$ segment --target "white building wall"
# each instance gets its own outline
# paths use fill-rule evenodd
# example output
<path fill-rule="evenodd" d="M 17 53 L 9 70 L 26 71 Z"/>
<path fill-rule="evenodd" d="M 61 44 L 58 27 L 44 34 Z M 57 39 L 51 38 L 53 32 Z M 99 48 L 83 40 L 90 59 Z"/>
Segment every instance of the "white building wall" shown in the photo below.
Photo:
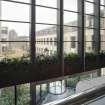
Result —
<path fill-rule="evenodd" d="M 75 42 L 75 48 L 72 48 L 71 45 L 72 42 L 68 42 L 71 41 L 72 41 L 71 38 L 72 37 L 74 36 L 75 37 L 75 41 L 78 41 L 78 37 L 77 34 L 78 30 L 72 30 L 72 28 L 66 29 L 65 27 L 64 36 L 64 41 L 67 41 L 65 42 L 64 43 L 64 53 L 68 53 L 66 54 L 71 53 L 77 53 L 78 51 L 78 42 Z M 48 45 L 43 43 L 38 44 L 37 42 L 36 48 L 37 46 L 36 52 L 41 54 L 42 52 L 42 54 L 45 52 L 43 52 L 46 47 L 49 51 L 49 56 L 50 54 L 51 56 L 50 51 L 55 52 L 53 51 L 57 51 L 57 46 L 56 46 L 52 44 L 51 46 L 50 42 Z M 57 35 L 55 33 L 53 34 L 49 34 L 45 32 L 45 35 L 44 32 L 41 33 L 40 31 L 40 35 L 37 34 L 36 37 L 37 41 L 43 41 L 45 39 L 46 42 L 47 38 L 50 39 L 50 38 L 54 39 L 55 36 L 57 39 Z M 93 31 L 89 29 L 85 31 L 85 41 L 92 41 Z M 85 51 L 88 52 L 92 52 L 93 51 L 92 46 L 92 42 L 88 42 L 90 43 L 85 43 Z M 90 21 L 88 17 L 87 23 L 88 25 L 89 22 L 88 21 Z M 46 31 L 47 30 L 43 30 L 41 31 Z M 38 50 L 39 48 L 40 50 L 41 51 Z M 53 28 L 52 29 L 53 31 Z M 50 30 L 51 32 L 51 29 Z"/>
<path fill-rule="evenodd" d="M 3 41 L 9 41 L 9 34 L 8 27 L 1 27 L 1 35 L 0 40 Z M 8 46 L 9 48 L 9 43 L 7 42 L 1 42 L 0 45 L 1 49 L 0 47 L 1 51 L 0 55 L 1 53 L 1 57 L 3 54 L 7 54 Z M 6 52 L 3 51 L 3 48 L 7 49 L 6 50 Z M 4 33 L 4 31 L 5 31 L 5 32 Z"/>

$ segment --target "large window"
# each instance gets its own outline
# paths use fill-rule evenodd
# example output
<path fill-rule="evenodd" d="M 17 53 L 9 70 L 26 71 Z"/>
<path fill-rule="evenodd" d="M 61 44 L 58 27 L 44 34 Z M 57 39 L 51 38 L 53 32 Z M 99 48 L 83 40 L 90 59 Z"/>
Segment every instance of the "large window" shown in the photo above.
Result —
<path fill-rule="evenodd" d="M 81 55 L 87 53 L 95 53 L 95 49 L 99 47 L 100 45 L 101 49 L 98 49 L 98 53 L 102 51 L 105 51 L 105 0 L 100 0 L 100 5 L 98 1 L 99 0 L 63 0 L 63 4 L 61 0 L 36 0 L 35 4 L 30 3 L 35 0 L 0 0 L 0 60 L 6 58 L 12 59 L 13 58 L 20 58 L 18 59 L 25 58 L 30 59 L 31 62 L 32 59 L 36 59 L 37 56 L 42 58 L 43 59 L 47 57 L 50 58 L 50 56 L 54 56 L 59 57 L 56 55 L 60 55 L 60 60 L 57 59 L 58 62 L 64 61 L 63 54 L 77 53 L 75 54 Z M 43 97 L 47 95 L 49 88 L 49 92 L 55 94 L 60 94 L 66 91 L 65 84 L 65 80 L 58 81 L 49 83 L 48 84 L 36 85 L 36 94 L 35 92 L 36 99 L 35 99 L 38 104 L 43 98 Z M 17 103 L 20 104 L 20 102 L 24 104 L 28 105 L 30 100 L 29 97 L 29 84 L 27 85 L 18 85 L 17 88 L 17 92 L 18 96 Z M 2 98 L 1 99 L 5 100 L 5 103 L 9 98 L 10 100 L 10 105 L 14 104 L 13 98 L 14 100 L 14 98 L 13 94 L 8 93 L 7 92 L 5 96 L 5 92 L 1 93 L 0 94 Z M 70 84 L 74 87 L 77 82 L 78 79 L 67 80 L 68 83 L 73 81 L 74 82 L 75 80 L 75 84 Z M 10 88 L 10 92 L 14 90 L 14 88 Z M 100 10 L 98 10 L 98 5 L 100 8 Z M 11 96 L 12 97 L 8 97 L 8 94 Z M 94 9 L 97 9 L 97 13 L 95 12 L 96 10 Z M 28 98 L 25 97 L 27 96 Z"/>
<path fill-rule="evenodd" d="M 95 26 L 95 21 L 97 18 L 97 16 L 94 11 L 95 7 L 95 6 L 99 6 L 96 4 L 94 0 L 85 0 L 83 1 L 84 5 L 84 15 L 83 13 L 84 19 L 83 18 L 84 23 L 81 25 L 85 25 L 83 26 L 79 26 L 80 24 L 78 18 L 82 16 L 82 15 L 79 10 L 80 5 L 78 0 L 66 0 L 62 1 L 64 2 L 62 6 L 62 16 L 59 15 L 60 11 L 59 6 L 59 0 L 36 0 L 36 4 L 34 5 L 35 9 L 33 14 L 30 13 L 31 9 L 30 9 L 32 5 L 30 0 L 11 0 L 7 1 L 3 0 L 1 0 L 1 10 L 0 25 L 1 29 L 0 40 L 0 57 L 3 58 L 12 58 L 16 57 L 17 58 L 26 57 L 30 57 L 31 53 L 30 49 L 31 50 L 35 48 L 30 48 L 30 43 L 30 41 L 35 41 L 33 45 L 31 47 L 35 47 L 36 48 L 35 52 L 36 50 L 35 56 L 33 54 L 33 57 L 43 55 L 44 56 L 51 56 L 57 53 L 58 53 L 59 48 L 59 44 L 63 43 L 63 48 L 64 54 L 75 53 L 79 54 L 78 53 L 78 49 L 79 43 L 81 45 L 80 36 L 78 31 L 82 29 L 84 33 L 84 40 L 83 38 L 85 50 L 84 52 L 94 52 L 94 50 L 97 45 L 97 44 L 96 40 L 93 41 L 92 37 L 97 29 Z M 104 17 L 105 19 L 104 12 L 104 0 L 101 0 L 100 7 L 100 24 L 101 44 L 101 50 L 104 50 L 104 25 Z M 33 17 L 35 21 L 35 30 L 34 28 L 33 30 L 33 26 L 30 21 L 32 18 L 30 17 Z M 60 30 L 62 26 L 63 25 L 62 31 L 62 35 L 61 35 L 59 30 Z M 71 36 L 75 37 L 75 40 L 70 38 Z M 62 40 L 59 38 L 63 35 Z M 62 21 L 62 25 L 59 23 Z M 32 33 L 32 28 L 34 33 Z M 62 17 L 61 21 L 59 21 L 61 18 Z M 33 35 L 34 37 L 35 35 L 35 40 L 34 39 Z"/>
<path fill-rule="evenodd" d="M 1 29 L 0 36 L 0 59 L 7 58 L 11 59 L 12 58 L 22 58 L 20 57 L 24 58 L 24 57 L 29 59 L 30 52 L 29 51 L 30 49 L 29 44 L 30 46 L 29 41 L 29 30 L 30 20 L 29 16 L 30 12 L 29 11 L 30 9 L 29 0 L 26 1 L 26 0 L 21 1 L 17 0 L 9 1 L 11 0 L 7 1 L 1 0 L 0 3 L 1 3 L 0 8 L 1 6 L 0 13 L 1 13 L 0 18 L 0 31 Z M 28 4 L 25 4 L 26 2 Z M 24 1 L 25 3 L 23 3 Z"/>
<path fill-rule="evenodd" d="M 100 31 L 101 43 L 100 42 L 101 46 L 101 51 L 104 52 L 105 52 L 105 46 L 104 48 L 105 42 L 105 11 L 104 13 L 105 9 L 105 1 L 103 0 L 99 0 L 101 1 L 100 8 L 100 13 L 101 11 L 100 18 Z"/>
<path fill-rule="evenodd" d="M 93 44 L 94 42 L 92 38 L 94 34 L 94 18 L 96 18 L 94 15 L 94 2 L 92 1 L 87 1 L 89 0 L 83 2 L 85 2 L 85 9 L 84 7 L 85 11 L 85 15 L 84 18 L 85 16 L 84 28 L 85 26 L 84 31 L 85 31 L 84 34 L 85 32 L 84 36 L 85 36 L 84 41 L 85 43 L 84 42 L 85 46 L 84 44 L 85 48 L 85 52 L 91 53 L 92 52 L 93 53 L 94 52 L 93 48 Z"/>
<path fill-rule="evenodd" d="M 64 40 L 63 38 L 64 42 L 64 53 L 66 54 L 73 53 L 77 53 L 78 51 L 78 0 L 71 0 L 73 1 L 68 0 L 64 0 L 64 38 L 63 36 Z M 72 38 L 72 36 L 75 37 L 75 40 L 72 40 L 71 36 Z"/>

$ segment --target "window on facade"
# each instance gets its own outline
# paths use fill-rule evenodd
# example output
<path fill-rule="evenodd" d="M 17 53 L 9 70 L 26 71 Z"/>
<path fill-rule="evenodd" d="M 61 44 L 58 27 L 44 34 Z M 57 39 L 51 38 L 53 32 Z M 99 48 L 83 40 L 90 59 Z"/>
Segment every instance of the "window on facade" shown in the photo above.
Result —
<path fill-rule="evenodd" d="M 50 44 L 51 46 L 53 42 L 51 41 L 53 41 L 51 37 L 50 40 Z"/>
<path fill-rule="evenodd" d="M 5 46 L 2 47 L 2 52 L 5 53 L 7 53 L 7 47 Z"/>
<path fill-rule="evenodd" d="M 71 48 L 75 48 L 76 46 L 76 42 L 75 44 L 76 39 L 75 36 L 72 36 L 71 39 Z"/>
<path fill-rule="evenodd" d="M 8 34 L 8 31 L 6 30 L 1 30 L 1 33 L 4 34 Z"/>
<path fill-rule="evenodd" d="M 49 44 L 49 38 L 47 38 L 47 44 Z"/>
<path fill-rule="evenodd" d="M 57 42 L 57 38 L 55 36 L 54 41 L 54 46 L 58 45 L 57 44 L 56 40 Z"/>

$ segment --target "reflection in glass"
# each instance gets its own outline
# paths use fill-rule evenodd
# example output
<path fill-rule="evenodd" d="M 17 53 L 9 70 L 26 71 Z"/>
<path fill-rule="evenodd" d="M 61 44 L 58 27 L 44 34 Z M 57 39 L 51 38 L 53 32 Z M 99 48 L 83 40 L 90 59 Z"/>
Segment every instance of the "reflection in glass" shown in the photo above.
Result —
<path fill-rule="evenodd" d="M 58 81 L 50 83 L 49 86 L 50 84 L 49 88 L 49 92 L 53 94 L 60 94 L 64 93 L 65 89 L 65 84 L 64 86 L 65 82 L 63 79 L 62 81 Z"/>
<path fill-rule="evenodd" d="M 43 97 L 47 95 L 47 90 L 48 92 L 47 88 L 48 90 L 47 85 L 48 84 L 42 84 L 41 87 L 41 93 L 42 91 L 41 96 Z"/>
<path fill-rule="evenodd" d="M 39 102 L 41 97 L 40 96 L 41 92 L 40 94 L 41 91 L 40 90 L 40 85 L 37 85 L 36 88 L 36 101 L 38 104 L 38 100 Z"/>

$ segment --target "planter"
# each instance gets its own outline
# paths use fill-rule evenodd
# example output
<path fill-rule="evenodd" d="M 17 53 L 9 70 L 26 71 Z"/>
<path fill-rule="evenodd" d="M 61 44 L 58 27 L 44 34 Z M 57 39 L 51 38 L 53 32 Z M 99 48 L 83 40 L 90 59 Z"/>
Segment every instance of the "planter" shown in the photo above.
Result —
<path fill-rule="evenodd" d="M 65 75 L 71 75 L 77 73 L 83 72 L 82 69 L 82 65 L 79 58 L 77 59 L 71 60 L 71 61 L 69 60 L 65 60 L 64 67 L 64 71 Z"/>
<path fill-rule="evenodd" d="M 59 77 L 61 76 L 61 70 L 58 68 L 60 68 L 59 64 L 17 64 L 19 65 L 13 64 L 4 64 L 0 65 L 0 85 L 1 83 L 0 87 L 12 85 L 16 84 L 20 84 L 25 83 L 32 82 L 45 80 Z"/>
<path fill-rule="evenodd" d="M 34 82 L 46 80 L 55 78 L 60 77 L 62 76 L 62 72 L 60 68 L 60 65 L 57 63 L 40 63 L 36 64 L 0 64 L 0 87 L 8 86 L 18 84 Z M 84 72 L 84 70 L 82 66 L 83 66 L 80 60 L 80 58 L 74 58 L 76 59 L 69 60 L 65 60 L 64 63 L 64 76 L 71 75 L 78 73 Z M 105 56 L 99 55 L 100 56 L 95 56 L 91 58 L 92 57 L 88 58 L 90 57 L 85 58 L 85 70 L 86 72 L 105 67 Z"/>

